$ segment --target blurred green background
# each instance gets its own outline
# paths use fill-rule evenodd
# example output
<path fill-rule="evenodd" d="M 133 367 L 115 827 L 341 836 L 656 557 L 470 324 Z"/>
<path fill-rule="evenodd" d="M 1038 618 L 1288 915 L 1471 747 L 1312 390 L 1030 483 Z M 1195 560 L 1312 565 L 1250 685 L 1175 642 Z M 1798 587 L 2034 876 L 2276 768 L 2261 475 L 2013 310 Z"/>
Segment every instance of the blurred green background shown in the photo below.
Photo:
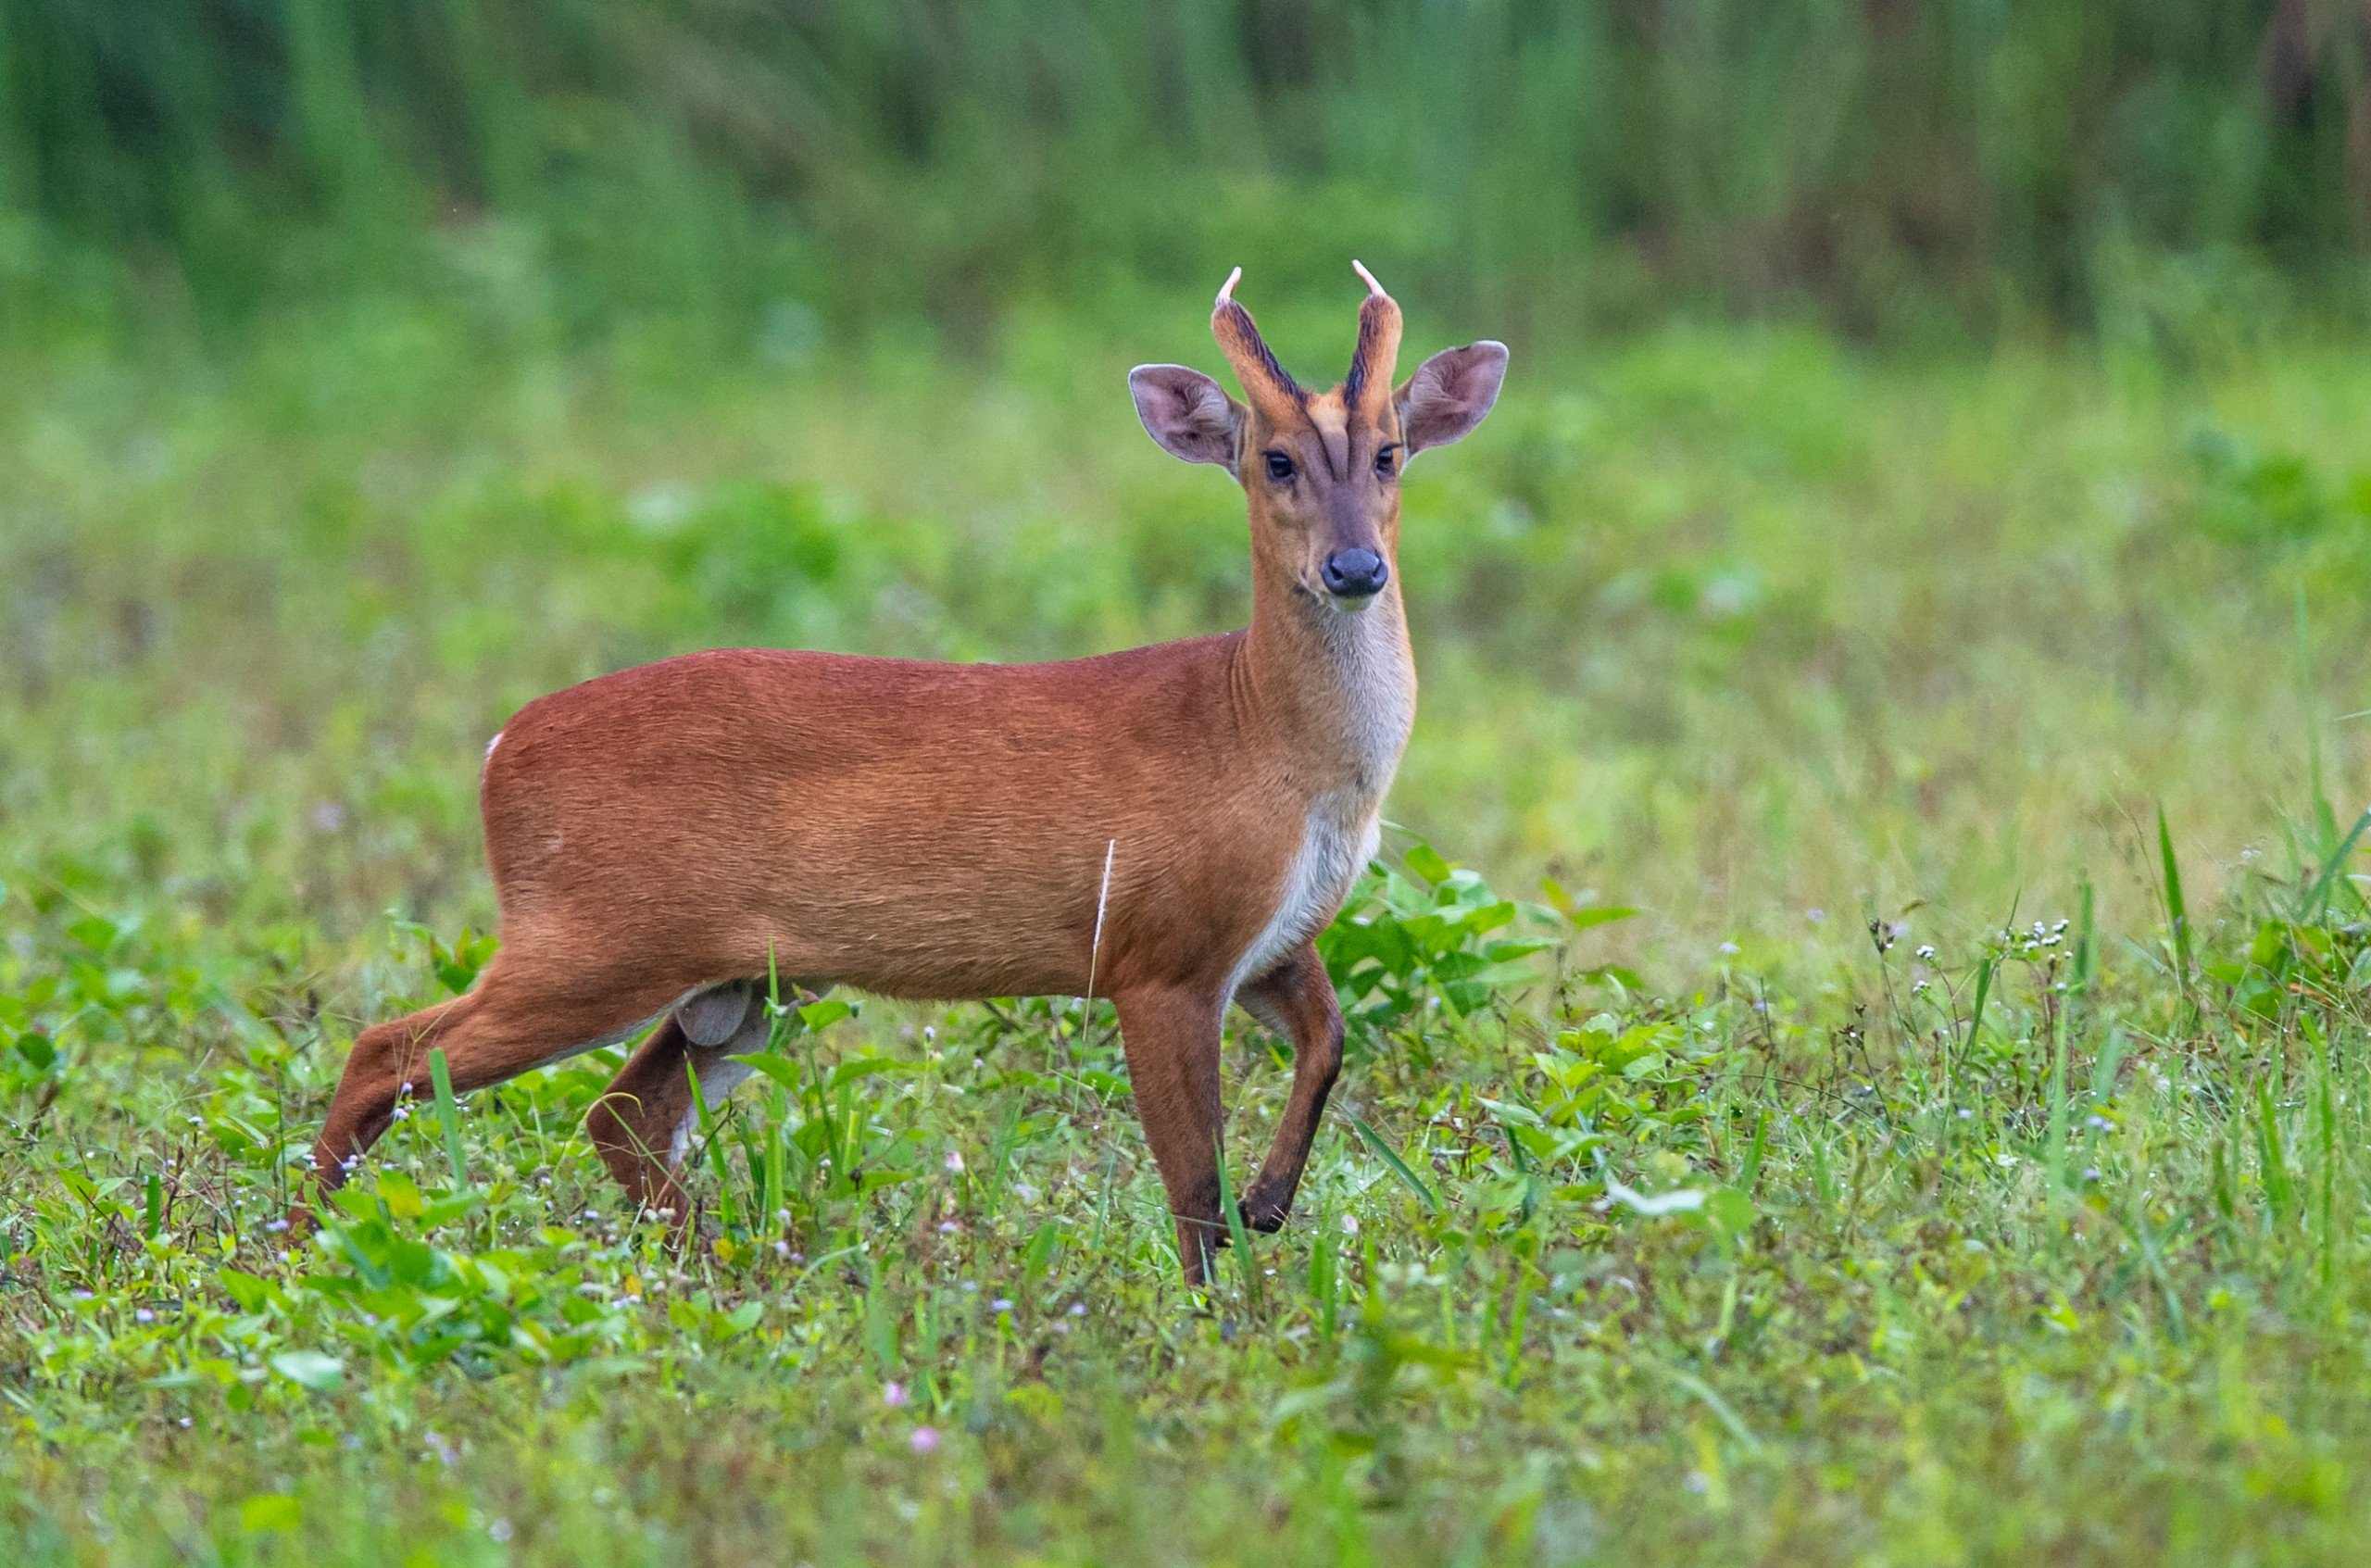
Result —
<path fill-rule="evenodd" d="M 380 288 L 438 294 L 473 282 L 571 344 L 656 316 L 703 328 L 720 354 L 920 320 L 957 348 L 980 346 L 1016 300 L 1127 315 L 1147 287 L 1201 291 L 1243 260 L 1263 294 L 1338 282 L 1346 250 L 1390 258 L 1395 288 L 1526 337 L 1655 319 L 1678 305 L 1808 309 L 1858 334 L 2094 323 L 2150 302 L 2133 274 L 2179 256 L 2195 286 L 2353 277 L 2371 188 L 2371 122 L 2363 87 L 2371 22 L 2341 4 L 2116 0 L 2079 7 L 2022 0 L 1639 0 L 1582 5 L 1260 0 L 1227 5 L 531 0 L 215 0 L 207 5 L 16 0 L 0 47 L 0 194 L 12 213 L 10 283 L 63 280 L 103 315 L 121 298 L 234 330 L 254 314 Z"/>
<path fill-rule="evenodd" d="M 2294 821 L 2360 801 L 2371 462 L 2360 439 L 2371 282 L 2371 19 L 2341 5 L 1967 0 L 941 5 L 14 0 L 0 15 L 1 795 L 21 853 L 113 881 L 182 876 L 220 905 L 356 935 L 384 914 L 483 918 L 470 799 L 475 754 L 512 705 L 557 684 L 687 647 L 754 641 L 960 658 L 1048 658 L 1229 625 L 1246 614 L 1238 504 L 1216 476 L 1168 464 L 1135 432 L 1121 373 L 1146 358 L 1215 363 L 1203 318 L 1229 265 L 1289 362 L 1323 378 L 1346 356 L 1360 255 L 1407 303 L 1411 353 L 1488 334 L 1517 350 L 1508 398 L 1486 433 L 1412 476 L 1407 567 L 1427 698 L 1394 812 L 1504 875 L 1548 870 L 1654 909 L 1650 938 L 1700 948 L 1821 909 L 1941 899 L 1974 921 L 2089 874 L 2138 919 L 2132 827 L 2164 798 L 2189 850 L 2230 872 Z"/>

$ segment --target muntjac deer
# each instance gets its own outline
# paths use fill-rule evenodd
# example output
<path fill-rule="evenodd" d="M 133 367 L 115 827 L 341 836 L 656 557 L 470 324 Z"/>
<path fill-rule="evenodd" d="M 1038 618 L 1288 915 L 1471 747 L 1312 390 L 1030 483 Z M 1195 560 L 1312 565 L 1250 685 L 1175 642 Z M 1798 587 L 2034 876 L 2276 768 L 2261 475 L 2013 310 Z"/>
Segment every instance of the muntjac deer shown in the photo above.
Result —
<path fill-rule="evenodd" d="M 728 1093 L 767 1035 L 760 975 L 933 1001 L 1090 992 L 1116 1004 L 1136 1107 L 1168 1197 L 1186 1281 L 1199 1285 L 1227 1232 L 1222 1206 L 1221 1024 L 1231 1000 L 1292 1039 L 1298 1060 L 1274 1145 L 1241 1200 L 1248 1226 L 1272 1232 L 1286 1218 L 1342 1056 L 1343 1019 L 1314 942 L 1376 848 L 1379 809 L 1410 734 L 1417 687 L 1396 568 L 1403 463 L 1473 431 L 1497 398 L 1508 353 L 1491 341 L 1437 353 L 1394 388 L 1401 311 L 1357 263 L 1368 288 L 1348 378 L 1323 395 L 1303 390 L 1279 365 L 1226 282 L 1211 326 L 1246 396 L 1238 403 L 1207 374 L 1169 364 L 1130 372 L 1136 410 L 1152 438 L 1179 458 L 1225 467 L 1246 490 L 1254 571 L 1249 629 L 1075 660 L 1021 666 L 941 664 L 766 649 L 701 652 L 610 674 L 530 703 L 488 746 L 481 783 L 484 842 L 501 910 L 501 948 L 470 993 L 359 1035 L 315 1148 L 316 1182 L 336 1187 L 442 1047 L 457 1092 L 481 1088 L 657 1024 L 589 1118 L 592 1140 L 634 1202 L 690 1219 L 677 1175 L 692 1118 L 691 1073 L 712 1102 Z"/>

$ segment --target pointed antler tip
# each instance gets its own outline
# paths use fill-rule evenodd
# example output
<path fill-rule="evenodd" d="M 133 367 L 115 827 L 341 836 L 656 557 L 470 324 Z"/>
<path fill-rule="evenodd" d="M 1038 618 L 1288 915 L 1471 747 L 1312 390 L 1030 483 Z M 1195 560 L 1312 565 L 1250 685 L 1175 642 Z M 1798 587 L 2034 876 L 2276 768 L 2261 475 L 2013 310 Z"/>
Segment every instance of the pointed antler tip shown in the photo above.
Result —
<path fill-rule="evenodd" d="M 1384 295 L 1386 291 L 1365 266 L 1355 257 L 1351 262 L 1354 270 L 1362 281 L 1369 286 L 1372 295 Z"/>
<path fill-rule="evenodd" d="M 1216 297 L 1216 305 L 1222 307 L 1232 302 L 1231 297 L 1232 292 L 1242 276 L 1243 270 L 1239 265 L 1234 268 Z"/>

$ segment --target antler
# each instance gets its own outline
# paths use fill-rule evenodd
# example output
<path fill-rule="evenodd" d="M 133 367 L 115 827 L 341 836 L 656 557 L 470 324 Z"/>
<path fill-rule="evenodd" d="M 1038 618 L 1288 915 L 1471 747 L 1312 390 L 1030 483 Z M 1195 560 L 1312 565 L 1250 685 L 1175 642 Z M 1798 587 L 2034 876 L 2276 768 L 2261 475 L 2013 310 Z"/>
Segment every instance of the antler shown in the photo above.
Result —
<path fill-rule="evenodd" d="M 1243 272 L 1238 265 L 1217 295 L 1211 323 L 1213 333 L 1248 399 L 1273 420 L 1282 421 L 1297 418 L 1307 395 L 1282 368 L 1263 341 L 1248 310 L 1232 299 L 1232 293 Z"/>
<path fill-rule="evenodd" d="M 1359 337 L 1350 368 L 1343 387 L 1343 403 L 1354 417 L 1362 414 L 1379 422 L 1391 392 L 1397 352 L 1403 328 L 1400 308 L 1360 261 L 1354 259 L 1350 265 L 1371 291 L 1361 306 Z"/>

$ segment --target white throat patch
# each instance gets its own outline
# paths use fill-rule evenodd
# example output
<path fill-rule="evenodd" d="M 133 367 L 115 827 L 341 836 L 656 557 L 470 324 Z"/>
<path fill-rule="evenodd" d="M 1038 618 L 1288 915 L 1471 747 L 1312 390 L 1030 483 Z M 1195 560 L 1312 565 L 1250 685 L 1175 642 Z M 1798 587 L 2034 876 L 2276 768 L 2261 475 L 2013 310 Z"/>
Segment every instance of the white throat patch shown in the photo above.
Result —
<path fill-rule="evenodd" d="M 1225 993 L 1231 999 L 1242 985 L 1264 974 L 1331 920 L 1380 845 L 1380 808 L 1413 724 L 1415 691 L 1401 636 L 1401 612 L 1396 604 L 1356 615 L 1325 609 L 1319 623 L 1338 673 L 1357 776 L 1351 783 L 1314 797 L 1309 805 L 1300 845 L 1286 872 L 1277 907 L 1229 975 Z"/>
<path fill-rule="evenodd" d="M 1323 794 L 1311 803 L 1300 846 L 1287 872 L 1278 907 L 1234 968 L 1224 990 L 1231 999 L 1243 984 L 1266 973 L 1330 920 L 1377 848 L 1380 835 L 1379 799 L 1350 789 Z"/>

